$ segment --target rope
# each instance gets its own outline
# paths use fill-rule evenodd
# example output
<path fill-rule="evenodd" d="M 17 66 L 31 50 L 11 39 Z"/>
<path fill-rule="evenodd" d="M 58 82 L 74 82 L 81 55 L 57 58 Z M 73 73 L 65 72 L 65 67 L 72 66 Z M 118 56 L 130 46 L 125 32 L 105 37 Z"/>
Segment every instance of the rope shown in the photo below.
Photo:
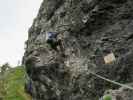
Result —
<path fill-rule="evenodd" d="M 94 76 L 106 81 L 114 84 L 128 89 L 133 90 L 133 87 L 120 83 L 109 79 L 95 73 L 91 71 L 87 72 L 91 74 Z"/>

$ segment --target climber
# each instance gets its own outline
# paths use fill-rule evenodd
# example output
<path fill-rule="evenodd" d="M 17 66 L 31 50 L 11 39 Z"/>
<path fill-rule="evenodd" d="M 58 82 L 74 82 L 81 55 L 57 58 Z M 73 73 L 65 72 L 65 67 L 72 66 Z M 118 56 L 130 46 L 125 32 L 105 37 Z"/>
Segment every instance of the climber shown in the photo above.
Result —
<path fill-rule="evenodd" d="M 56 39 L 56 38 L 58 34 L 55 32 L 46 32 L 46 38 L 47 40 Z"/>
<path fill-rule="evenodd" d="M 59 45 L 61 50 L 62 48 L 62 44 L 60 39 L 57 39 L 57 37 L 59 33 L 53 32 L 46 32 L 46 41 L 51 47 L 53 49 L 57 51 L 59 51 L 58 48 Z"/>

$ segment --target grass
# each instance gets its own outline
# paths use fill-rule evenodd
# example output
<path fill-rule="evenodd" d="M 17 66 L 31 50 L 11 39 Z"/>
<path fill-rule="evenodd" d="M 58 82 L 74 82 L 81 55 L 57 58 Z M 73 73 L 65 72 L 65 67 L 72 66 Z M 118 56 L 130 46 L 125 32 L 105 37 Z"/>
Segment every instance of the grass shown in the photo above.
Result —
<path fill-rule="evenodd" d="M 25 76 L 25 72 L 23 67 L 15 67 L 17 68 L 13 68 L 7 71 L 5 76 L 4 81 L 6 93 L 4 97 L 4 100 L 31 100 L 31 98 L 27 93 L 26 94 L 24 90 Z"/>

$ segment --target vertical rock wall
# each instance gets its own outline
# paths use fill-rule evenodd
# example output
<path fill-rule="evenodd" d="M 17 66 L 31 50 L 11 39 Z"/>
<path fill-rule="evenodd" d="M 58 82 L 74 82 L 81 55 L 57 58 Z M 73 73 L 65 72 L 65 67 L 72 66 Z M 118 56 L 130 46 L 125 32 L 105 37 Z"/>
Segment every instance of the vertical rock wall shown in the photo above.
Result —
<path fill-rule="evenodd" d="M 29 36 L 26 45 L 27 45 L 23 61 L 24 65 L 25 63 L 27 73 L 29 77 L 28 82 L 26 86 L 28 91 L 32 96 L 34 100 L 98 100 L 99 97 L 103 95 L 104 91 L 108 89 L 115 89 L 119 88 L 118 86 L 111 84 L 96 77 L 88 73 L 88 71 L 93 71 L 98 74 L 110 79 L 123 83 L 131 83 L 133 80 L 133 5 L 133 0 L 44 0 L 41 6 L 38 14 L 29 30 Z M 63 47 L 63 51 L 59 48 L 58 52 L 52 49 L 46 42 L 46 32 L 50 31 L 59 33 L 57 39 L 61 39 Z M 103 57 L 111 53 L 114 54 L 117 60 L 110 64 L 105 64 Z M 127 100 L 133 100 L 132 99 Z"/>

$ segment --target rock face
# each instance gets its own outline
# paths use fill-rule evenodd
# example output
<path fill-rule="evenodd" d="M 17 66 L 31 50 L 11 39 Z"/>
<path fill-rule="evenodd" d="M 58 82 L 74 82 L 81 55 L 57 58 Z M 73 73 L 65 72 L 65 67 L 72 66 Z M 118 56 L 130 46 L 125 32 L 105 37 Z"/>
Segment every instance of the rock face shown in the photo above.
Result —
<path fill-rule="evenodd" d="M 123 87 L 117 90 L 111 90 L 105 91 L 105 95 L 103 96 L 107 95 L 111 95 L 113 100 L 132 100 L 133 96 L 132 93 L 133 95 L 133 90 L 131 90 L 127 89 Z M 133 83 L 129 83 L 131 84 L 127 84 L 125 85 L 132 86 L 133 86 Z"/>
<path fill-rule="evenodd" d="M 27 73 L 29 78 L 26 86 L 27 91 L 31 94 L 34 100 L 98 100 L 104 93 L 108 89 L 117 89 L 120 87 L 113 84 L 105 81 L 96 77 L 89 73 L 89 71 L 97 73 L 97 74 L 110 79 L 124 84 L 133 82 L 133 5 L 133 0 L 44 0 L 41 6 L 38 14 L 29 30 L 29 37 L 26 43 L 26 50 L 24 55 L 23 62 L 25 64 Z M 57 37 L 58 41 L 60 38 L 62 45 L 63 49 L 58 45 L 58 51 L 52 49 L 48 43 L 46 43 L 46 32 L 56 32 L 60 34 Z M 111 63 L 107 64 L 104 61 L 104 57 L 112 52 L 115 56 L 115 60 Z M 129 96 L 129 99 L 123 99 L 126 100 L 133 100 L 133 96 Z"/>

